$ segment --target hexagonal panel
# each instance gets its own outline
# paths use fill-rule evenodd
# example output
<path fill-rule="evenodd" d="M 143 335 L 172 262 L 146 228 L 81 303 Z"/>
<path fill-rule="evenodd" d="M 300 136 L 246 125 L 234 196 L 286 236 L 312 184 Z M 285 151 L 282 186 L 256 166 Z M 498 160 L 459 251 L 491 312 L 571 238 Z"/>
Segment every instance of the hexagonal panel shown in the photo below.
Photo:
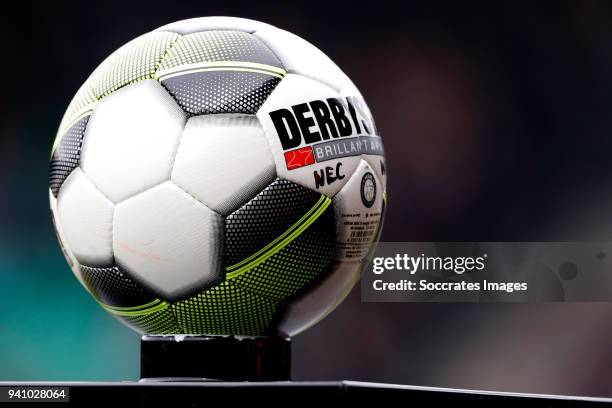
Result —
<path fill-rule="evenodd" d="M 224 215 L 229 214 L 265 188 L 275 177 L 275 164 L 263 131 L 256 117 L 247 115 L 220 114 L 193 117 L 188 120 L 177 154 L 172 174 L 172 181 L 212 209 Z"/>
<path fill-rule="evenodd" d="M 381 182 L 383 191 L 386 191 L 386 182 L 387 178 L 386 171 L 386 162 L 384 154 L 383 140 L 380 136 L 373 117 L 370 110 L 358 89 L 345 74 L 343 84 L 340 94 L 345 97 L 351 98 L 356 106 L 356 109 L 359 113 L 362 125 L 365 123 L 369 128 L 369 137 L 367 138 L 367 147 L 363 150 L 362 159 L 368 162 Z"/>
<path fill-rule="evenodd" d="M 331 197 L 343 187 L 355 170 L 360 160 L 361 150 L 361 135 L 354 123 L 346 103 L 335 90 L 317 81 L 298 75 L 289 74 L 282 80 L 257 113 L 270 145 L 276 164 L 277 174 L 281 177 Z"/>
<path fill-rule="evenodd" d="M 57 202 L 58 230 L 62 233 L 61 237 L 65 244 L 80 263 L 92 266 L 106 266 L 112 264 L 113 257 L 112 250 L 112 238 L 113 204 L 100 192 L 95 187 L 78 167 L 68 177 L 60 190 Z"/>
<path fill-rule="evenodd" d="M 87 289 L 88 289 L 83 279 L 78 261 L 70 249 L 66 244 L 61 228 L 57 212 L 57 200 L 50 189 L 49 191 L 49 195 L 51 215 L 53 225 L 59 245 L 66 260 L 72 271 L 81 284 Z"/>
<path fill-rule="evenodd" d="M 243 269 L 247 260 L 253 260 L 255 255 L 261 255 L 263 250 L 267 250 L 279 242 L 283 242 L 283 238 L 294 237 L 300 226 L 316 220 L 320 214 L 319 210 L 323 210 L 324 205 L 327 209 L 325 197 L 295 183 L 281 179 L 277 179 L 252 199 L 226 218 L 225 223 L 225 259 L 227 272 L 232 272 L 236 269 Z"/>
<path fill-rule="evenodd" d="M 333 200 L 337 223 L 337 244 L 336 259 L 349 262 L 361 261 L 367 254 L 373 243 L 378 237 L 379 226 L 383 215 L 383 186 L 370 165 L 364 160 L 360 160 L 359 166 L 346 185 L 336 195 Z"/>
<path fill-rule="evenodd" d="M 278 179 L 276 181 L 238 210 L 227 217 L 225 227 L 225 245 L 226 279 L 234 282 L 240 286 L 269 299 L 286 300 L 319 279 L 327 273 L 335 252 L 335 215 L 329 198 L 286 180 Z"/>
<path fill-rule="evenodd" d="M 224 275 L 222 255 L 223 251 L 223 219 L 187 193 L 171 182 L 166 182 L 119 204 L 116 208 L 114 224 L 114 246 L 115 259 L 120 268 L 132 278 L 141 283 L 167 300 L 179 300 L 197 292 L 223 279 Z"/>
<path fill-rule="evenodd" d="M 81 155 L 81 167 L 97 187 L 109 198 L 116 203 L 169 179 L 174 154 L 187 116 L 156 80 L 145 80 L 125 87 L 103 99 L 96 107 L 86 128 Z"/>

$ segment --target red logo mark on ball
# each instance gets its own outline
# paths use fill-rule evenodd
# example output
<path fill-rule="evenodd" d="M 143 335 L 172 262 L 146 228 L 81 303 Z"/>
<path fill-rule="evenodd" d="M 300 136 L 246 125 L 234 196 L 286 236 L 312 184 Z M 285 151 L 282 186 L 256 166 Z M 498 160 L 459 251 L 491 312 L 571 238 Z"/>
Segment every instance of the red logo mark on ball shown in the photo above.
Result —
<path fill-rule="evenodd" d="M 286 161 L 287 169 L 291 170 L 305 166 L 307 166 L 315 163 L 315 160 L 313 152 L 312 147 L 308 146 L 303 148 L 293 150 L 285 152 L 284 155 Z"/>

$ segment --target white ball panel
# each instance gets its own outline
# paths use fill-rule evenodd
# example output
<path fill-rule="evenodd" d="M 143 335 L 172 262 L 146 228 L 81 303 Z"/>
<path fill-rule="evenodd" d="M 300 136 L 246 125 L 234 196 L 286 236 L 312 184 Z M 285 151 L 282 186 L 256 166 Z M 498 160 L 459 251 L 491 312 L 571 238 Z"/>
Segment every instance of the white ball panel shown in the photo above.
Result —
<path fill-rule="evenodd" d="M 361 160 L 358 168 L 345 186 L 334 198 L 333 203 L 336 214 L 337 232 L 337 246 L 336 259 L 343 261 L 361 261 L 367 254 L 376 235 L 381 220 L 383 201 L 383 191 L 380 180 L 376 176 L 374 171 L 366 161 Z"/>
<path fill-rule="evenodd" d="M 134 278 L 169 300 L 176 300 L 219 280 L 223 276 L 222 261 L 222 237 L 223 219 L 171 182 L 166 182 L 117 205 L 114 226 L 114 251 L 117 264 L 126 270 Z"/>
<path fill-rule="evenodd" d="M 281 318 L 278 328 L 279 332 L 291 337 L 309 328 L 324 318 L 338 306 L 350 292 L 356 283 L 359 281 L 361 272 L 361 264 L 358 262 L 342 262 L 334 265 L 333 272 L 328 275 L 325 279 L 318 284 L 307 293 L 290 304 Z"/>
<path fill-rule="evenodd" d="M 360 160 L 359 155 L 339 158 L 288 170 L 288 162 L 276 129 L 269 113 L 279 109 L 290 109 L 294 105 L 310 102 L 316 100 L 324 101 L 328 98 L 339 98 L 338 93 L 329 87 L 311 79 L 298 75 L 288 74 L 279 84 L 257 113 L 258 118 L 262 125 L 271 148 L 275 160 L 277 173 L 280 177 L 296 183 L 331 197 L 343 187 L 355 170 Z M 331 172 L 332 177 L 338 176 L 337 171 L 341 177 L 334 180 L 330 183 L 326 182 L 323 186 L 318 186 L 314 172 L 321 173 Z M 312 113 L 307 113 L 308 117 L 312 117 Z M 301 147 L 306 147 L 304 143 Z"/>
<path fill-rule="evenodd" d="M 81 156 L 81 167 L 97 187 L 110 199 L 116 203 L 169 179 L 174 154 L 187 116 L 173 99 L 156 80 L 145 80 L 138 83 L 127 86 L 104 98 L 95 108 L 85 132 Z"/>
<path fill-rule="evenodd" d="M 58 225 L 65 241 L 65 246 L 81 264 L 89 266 L 106 266 L 112 264 L 113 257 L 112 250 L 112 238 L 113 204 L 92 184 L 81 170 L 77 167 L 68 177 L 59 192 L 57 204 Z"/>
<path fill-rule="evenodd" d="M 219 114 L 192 117 L 187 122 L 176 157 L 171 180 L 214 211 L 227 215 L 245 203 L 269 184 L 275 178 L 275 164 L 261 125 L 255 116 L 236 114 Z"/>
<path fill-rule="evenodd" d="M 83 280 L 78 261 L 66 243 L 57 212 L 57 200 L 54 196 L 51 190 L 49 188 L 49 195 L 50 205 L 55 231 L 63 253 L 72 271 L 81 284 L 89 291 Z"/>
<path fill-rule="evenodd" d="M 284 67 L 288 72 L 302 75 L 319 81 L 329 86 L 337 91 L 341 88 L 344 75 L 338 66 L 326 55 L 316 47 L 305 40 L 287 31 L 271 26 L 258 28 L 254 35 L 262 40 L 277 56 L 281 61 Z"/>
<path fill-rule="evenodd" d="M 342 87 L 340 91 L 340 95 L 347 97 L 358 97 L 363 103 L 362 108 L 370 123 L 372 122 L 374 129 L 370 130 L 378 134 L 372 114 L 363 97 L 360 92 L 348 76 L 343 74 L 344 78 L 342 82 Z M 386 191 L 386 184 L 387 180 L 385 156 L 367 154 L 363 154 L 362 158 L 370 164 L 376 175 L 382 183 L 383 191 Z M 380 143 L 382 144 L 382 139 L 380 139 Z"/>
<path fill-rule="evenodd" d="M 387 191 L 386 187 L 387 177 L 386 162 L 384 156 L 374 155 L 369 155 L 363 154 L 362 159 L 368 163 L 372 169 L 375 174 L 377 178 L 380 182 L 383 193 Z"/>
<path fill-rule="evenodd" d="M 167 31 L 174 32 L 185 35 L 186 34 L 210 30 L 236 30 L 250 32 L 268 27 L 273 28 L 275 27 L 258 21 L 242 18 L 216 16 L 211 17 L 207 17 L 187 19 L 168 24 L 157 29 L 154 31 Z"/>
<path fill-rule="evenodd" d="M 341 87 L 339 93 L 343 96 L 355 96 L 363 101 L 366 101 L 361 93 L 352 81 L 346 74 L 342 73 L 342 78 Z M 374 119 L 370 110 L 366 103 L 364 102 L 362 109 L 363 108 L 368 119 L 372 123 L 374 123 Z M 374 128 L 372 132 L 376 133 Z"/>

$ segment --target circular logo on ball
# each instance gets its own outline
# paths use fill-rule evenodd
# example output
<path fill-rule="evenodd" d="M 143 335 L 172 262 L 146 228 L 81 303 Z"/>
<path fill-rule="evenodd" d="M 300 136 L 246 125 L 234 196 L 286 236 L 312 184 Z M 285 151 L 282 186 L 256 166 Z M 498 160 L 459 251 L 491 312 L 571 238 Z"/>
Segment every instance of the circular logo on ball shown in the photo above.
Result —
<path fill-rule="evenodd" d="M 367 171 L 363 176 L 361 182 L 361 198 L 364 206 L 368 208 L 372 207 L 376 198 L 376 183 L 373 174 Z"/>

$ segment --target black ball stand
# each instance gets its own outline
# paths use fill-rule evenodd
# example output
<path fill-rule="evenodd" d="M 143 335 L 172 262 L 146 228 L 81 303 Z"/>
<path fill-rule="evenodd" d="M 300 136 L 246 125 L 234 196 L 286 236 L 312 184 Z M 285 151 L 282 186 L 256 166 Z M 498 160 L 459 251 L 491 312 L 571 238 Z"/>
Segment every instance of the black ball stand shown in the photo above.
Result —
<path fill-rule="evenodd" d="M 98 404 L 116 404 L 136 406 L 210 406 L 214 404 L 234 405 L 259 404 L 269 406 L 314 405 L 350 405 L 379 404 L 385 401 L 399 401 L 405 405 L 426 406 L 514 407 L 519 406 L 527 408 L 612 407 L 612 399 L 563 396 L 501 393 L 347 381 L 290 381 L 290 340 L 278 337 L 191 336 L 143 336 L 141 340 L 141 380 L 136 383 L 55 383 L 54 386 L 69 386 L 70 404 L 77 406 L 90 406 L 94 402 Z"/>
<path fill-rule="evenodd" d="M 291 343 L 289 339 L 278 337 L 258 337 L 167 335 L 169 336 L 142 336 L 141 341 L 141 379 L 145 381 L 151 380 L 160 381 L 285 381 L 290 380 Z"/>

